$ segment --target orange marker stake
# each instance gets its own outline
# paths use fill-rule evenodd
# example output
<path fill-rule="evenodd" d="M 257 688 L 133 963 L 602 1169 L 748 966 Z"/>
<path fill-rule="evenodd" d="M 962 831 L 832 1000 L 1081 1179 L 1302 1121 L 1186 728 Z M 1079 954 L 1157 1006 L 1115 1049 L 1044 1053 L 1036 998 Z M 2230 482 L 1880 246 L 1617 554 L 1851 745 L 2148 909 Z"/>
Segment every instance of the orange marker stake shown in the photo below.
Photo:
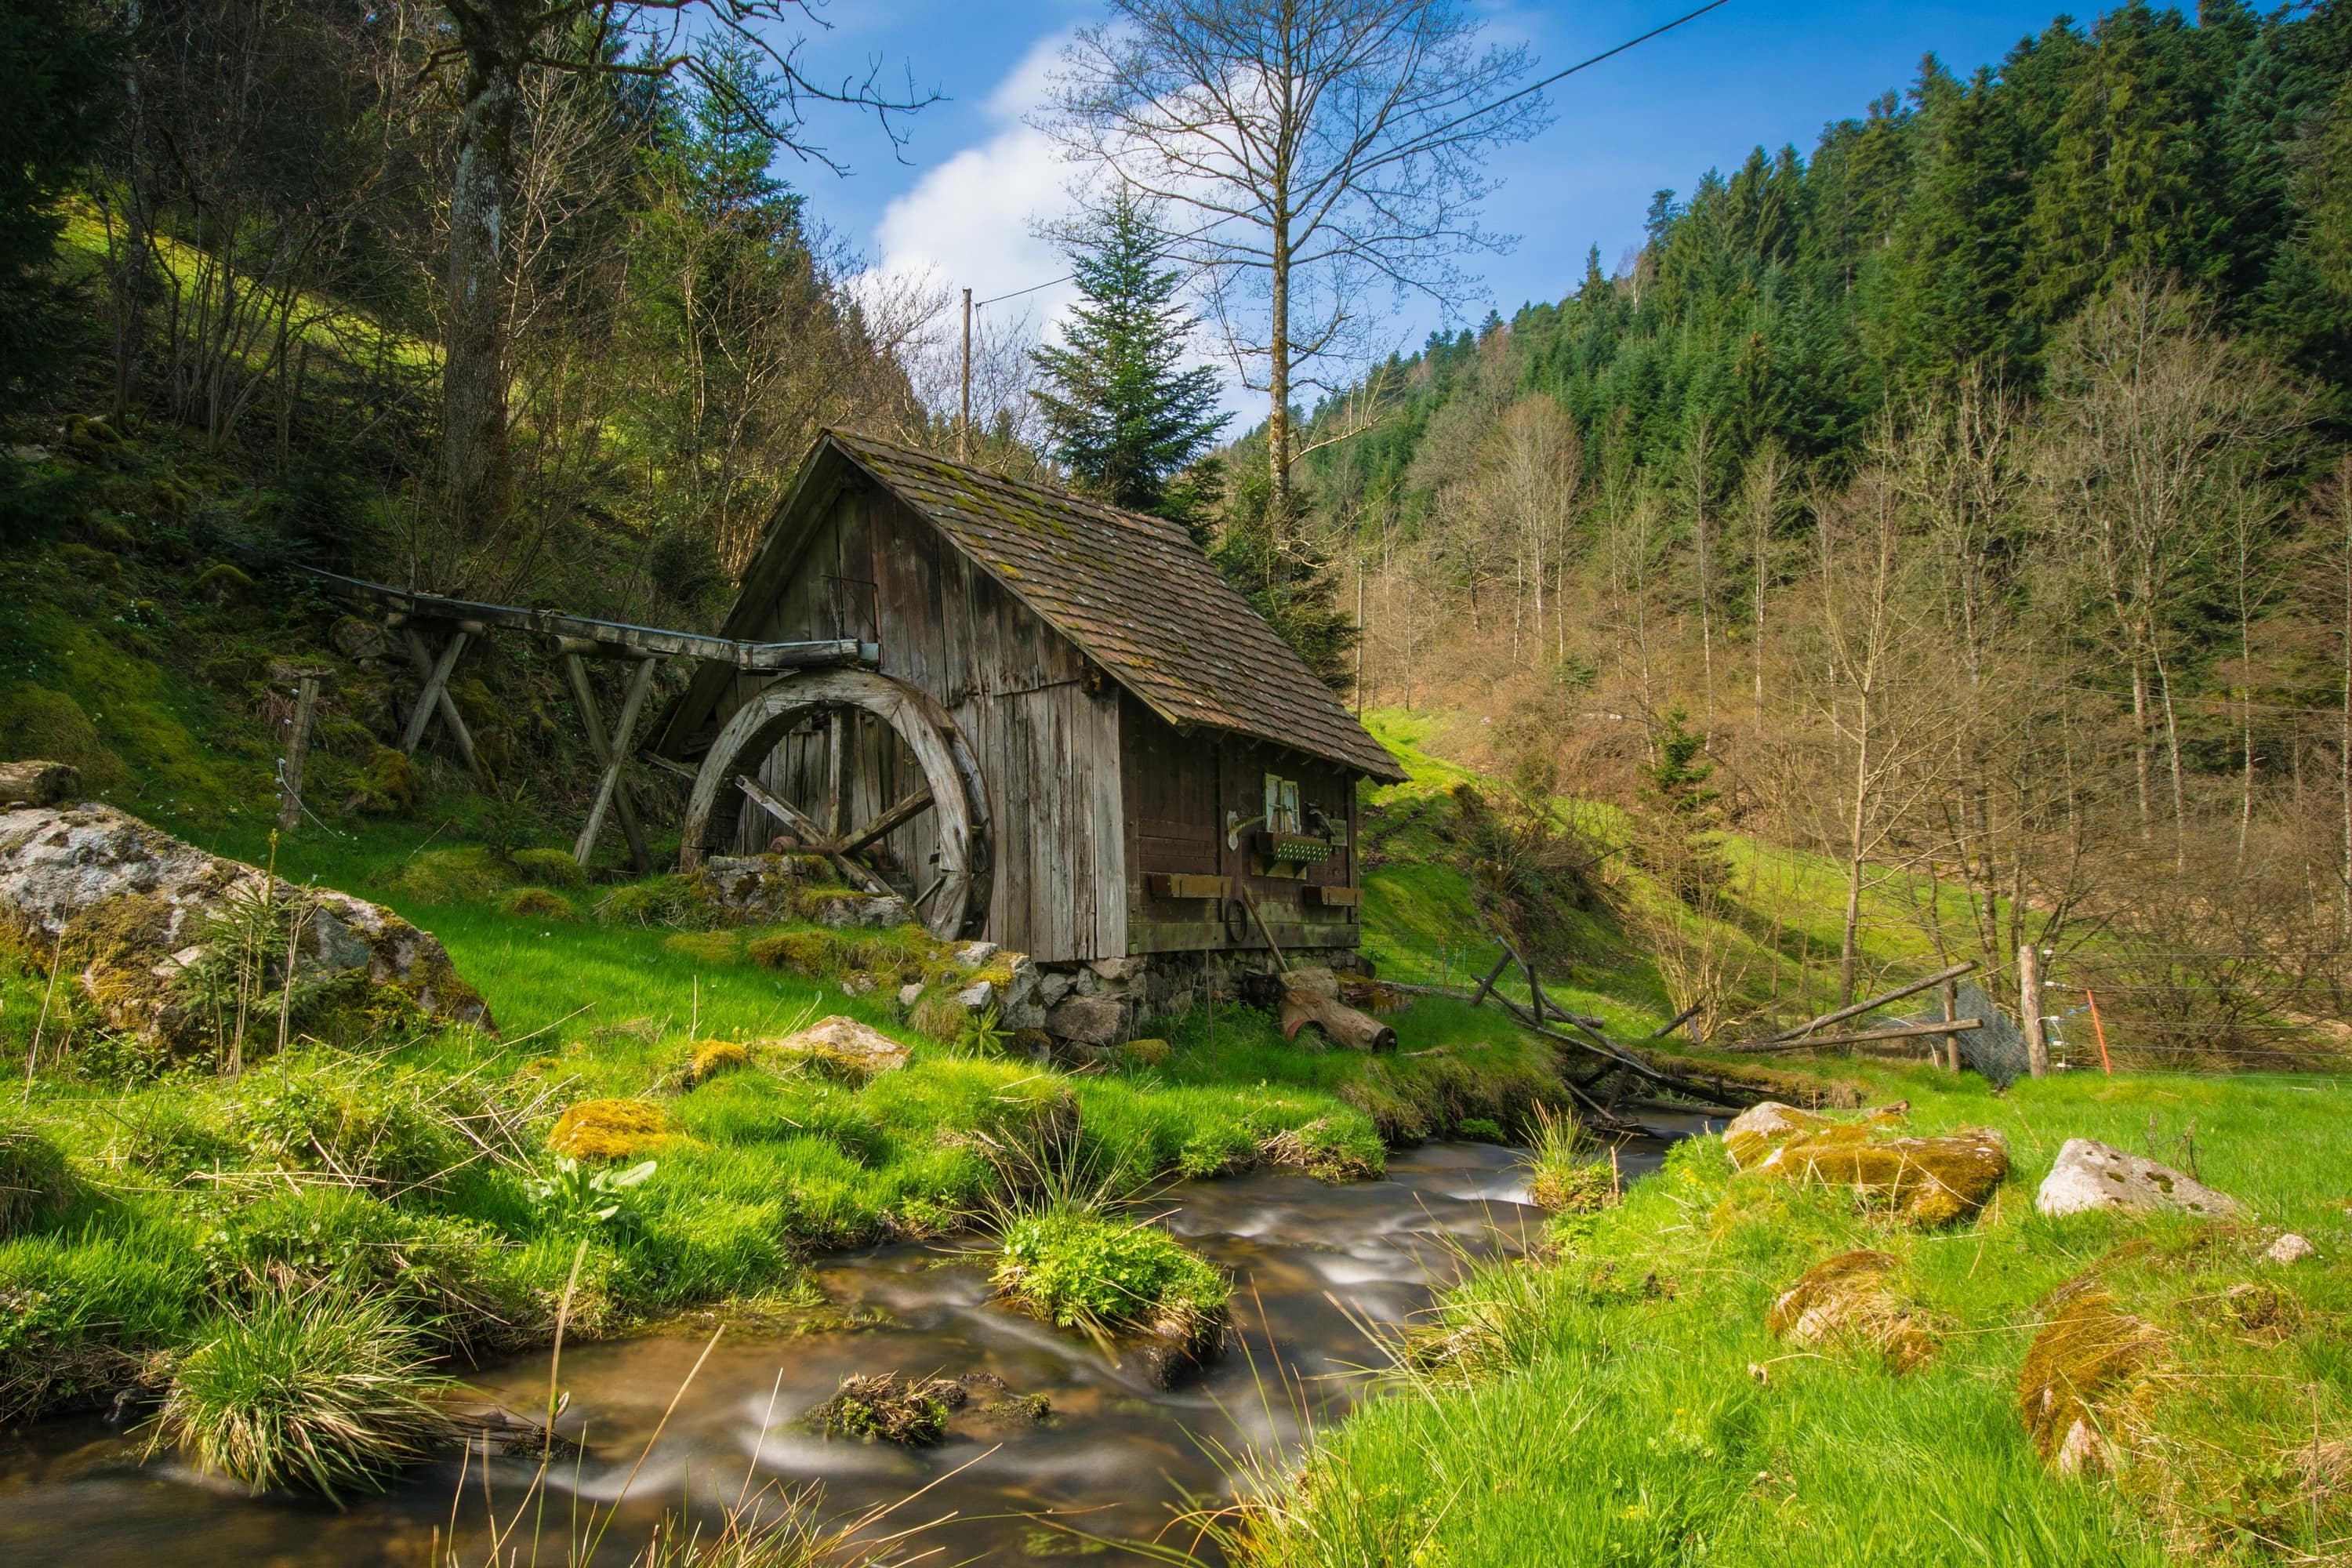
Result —
<path fill-rule="evenodd" d="M 2103 1027 L 2096 1004 L 2095 992 L 2086 986 L 2084 990 L 2101 1059 L 2103 1073 L 2112 1076 L 2112 1068 Z"/>

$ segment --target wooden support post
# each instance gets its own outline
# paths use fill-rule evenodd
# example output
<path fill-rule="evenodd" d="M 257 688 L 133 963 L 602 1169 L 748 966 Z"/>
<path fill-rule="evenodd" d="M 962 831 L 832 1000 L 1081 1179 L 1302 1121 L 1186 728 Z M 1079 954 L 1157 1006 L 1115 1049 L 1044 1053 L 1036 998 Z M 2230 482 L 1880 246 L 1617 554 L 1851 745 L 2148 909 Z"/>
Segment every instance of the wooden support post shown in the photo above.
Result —
<path fill-rule="evenodd" d="M 446 688 L 448 678 L 471 635 L 463 628 L 453 630 L 436 658 L 423 636 L 411 626 L 401 627 L 404 643 L 423 683 L 402 740 L 402 750 L 413 756 L 434 713 L 437 710 L 467 768 L 478 784 L 486 781 L 469 733 Z"/>
<path fill-rule="evenodd" d="M 583 658 L 576 653 L 567 652 L 562 656 L 568 679 L 593 751 L 603 770 L 588 820 L 575 842 L 573 859 L 584 868 L 588 865 L 608 802 L 619 816 L 634 868 L 641 874 L 653 868 L 629 796 L 620 784 L 620 772 L 628 753 L 625 751 L 644 700 L 655 661 L 650 658 L 640 660 L 631 678 L 613 738 L 607 737 Z"/>
<path fill-rule="evenodd" d="M 1944 1067 L 1956 1075 L 1962 1070 L 1959 1034 L 1954 1031 L 1944 1037 Z M 1958 1018 L 1957 980 L 1947 980 L 1941 984 L 1940 995 L 1942 1016 L 1948 1023 Z"/>
<path fill-rule="evenodd" d="M 282 679 L 289 677 L 296 682 L 297 695 L 280 772 L 281 800 L 278 825 L 282 831 L 297 827 L 302 810 L 301 795 L 313 723 L 320 698 L 324 672 L 312 667 L 285 671 L 272 671 Z"/>
<path fill-rule="evenodd" d="M 2020 988 L 2021 1021 L 2026 1037 L 2029 1076 L 2037 1079 L 2045 1078 L 2050 1070 L 2049 1052 L 2043 1021 L 2038 952 L 2030 942 L 2020 947 L 2018 959 Z"/>
<path fill-rule="evenodd" d="M 1481 982 L 1471 1000 L 1471 1006 L 1475 1007 L 1483 1005 L 1487 995 L 1504 971 L 1511 962 L 1512 955 L 1507 943 L 1505 951 Z"/>

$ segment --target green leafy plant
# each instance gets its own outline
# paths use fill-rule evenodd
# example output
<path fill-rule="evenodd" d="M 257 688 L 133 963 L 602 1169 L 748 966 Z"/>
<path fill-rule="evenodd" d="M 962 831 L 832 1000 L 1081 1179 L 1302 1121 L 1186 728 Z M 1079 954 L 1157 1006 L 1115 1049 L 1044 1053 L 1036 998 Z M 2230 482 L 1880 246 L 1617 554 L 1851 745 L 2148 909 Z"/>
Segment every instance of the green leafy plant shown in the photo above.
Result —
<path fill-rule="evenodd" d="M 592 1167 L 568 1156 L 556 1155 L 553 1173 L 530 1181 L 526 1186 L 534 1203 L 559 1224 L 570 1226 L 627 1225 L 635 1221 L 630 1194 L 656 1173 L 656 1162 L 648 1160 L 621 1170 Z"/>

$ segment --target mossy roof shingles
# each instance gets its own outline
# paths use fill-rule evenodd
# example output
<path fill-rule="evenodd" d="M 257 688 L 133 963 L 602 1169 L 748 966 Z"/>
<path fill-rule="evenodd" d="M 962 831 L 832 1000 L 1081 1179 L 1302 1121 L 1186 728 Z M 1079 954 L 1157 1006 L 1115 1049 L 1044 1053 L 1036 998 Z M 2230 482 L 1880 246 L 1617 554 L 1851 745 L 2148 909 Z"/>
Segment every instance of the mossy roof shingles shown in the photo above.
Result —
<path fill-rule="evenodd" d="M 1174 522 L 1100 505 L 869 437 L 835 431 L 825 438 L 950 537 L 963 551 L 1167 721 L 1239 732 L 1349 764 L 1386 780 L 1404 777 L 1398 765 Z"/>

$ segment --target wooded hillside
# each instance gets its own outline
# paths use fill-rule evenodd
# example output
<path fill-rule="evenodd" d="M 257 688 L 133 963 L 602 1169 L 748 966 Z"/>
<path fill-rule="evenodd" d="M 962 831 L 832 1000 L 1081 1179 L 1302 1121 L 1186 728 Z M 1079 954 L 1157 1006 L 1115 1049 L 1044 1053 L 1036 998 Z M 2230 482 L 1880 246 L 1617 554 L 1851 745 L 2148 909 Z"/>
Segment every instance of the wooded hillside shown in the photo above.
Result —
<path fill-rule="evenodd" d="M 2267 18 L 2226 3 L 2186 16 L 2134 5 L 2085 26 L 2063 20 L 1965 78 L 1930 58 L 1909 90 L 1827 127 L 1810 154 L 1782 147 L 1654 200 L 1644 243 L 1610 274 L 1595 250 L 1569 297 L 1432 341 L 1314 415 L 1316 511 L 1295 552 L 1328 559 L 1365 631 L 1356 677 L 1366 702 L 1469 710 L 1486 759 L 1643 809 L 1659 854 L 1684 858 L 1724 819 L 1844 863 L 1850 909 L 1895 868 L 1965 897 L 1915 900 L 1940 945 L 1999 965 L 2027 941 L 2080 949 L 2110 1011 L 2153 1045 L 2261 1050 L 2293 1034 L 2291 1016 L 2339 1016 L 2352 895 L 2352 502 L 2338 459 L 2352 334 L 2352 18 L 2339 4 Z M 1765 892 L 1711 873 L 1682 878 L 1692 900 L 1730 899 L 1767 923 Z"/>

